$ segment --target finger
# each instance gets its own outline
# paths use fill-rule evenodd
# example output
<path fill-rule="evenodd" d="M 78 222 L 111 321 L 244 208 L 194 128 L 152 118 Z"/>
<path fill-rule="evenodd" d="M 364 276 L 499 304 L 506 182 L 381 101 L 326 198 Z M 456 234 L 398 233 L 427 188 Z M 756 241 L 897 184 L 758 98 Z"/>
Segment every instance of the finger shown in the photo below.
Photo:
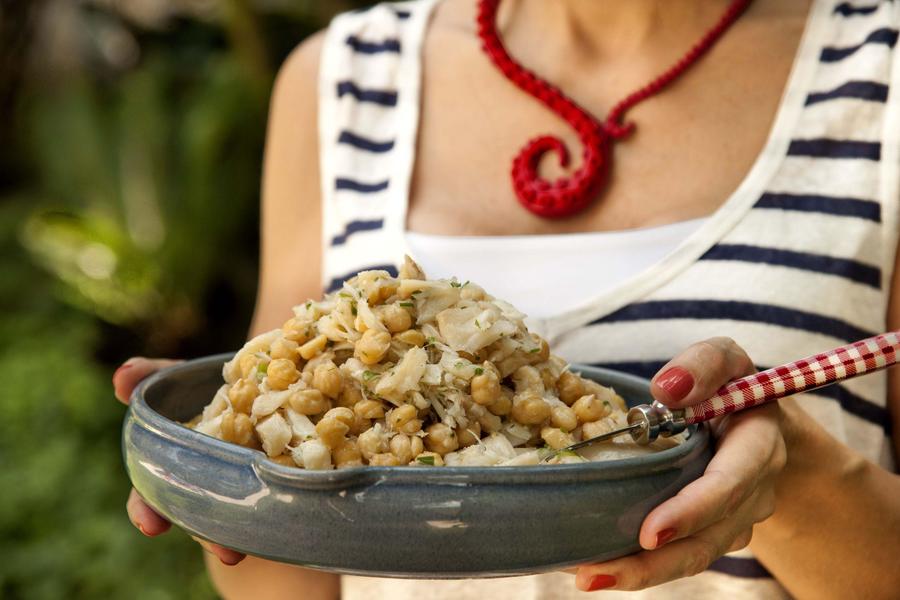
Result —
<path fill-rule="evenodd" d="M 752 540 L 753 527 L 751 527 L 737 536 L 726 552 L 729 553 L 737 551 L 747 547 Z"/>
<path fill-rule="evenodd" d="M 132 489 L 126 504 L 127 513 L 132 524 L 140 530 L 146 536 L 151 537 L 159 535 L 165 532 L 170 528 L 171 524 L 152 509 L 143 501 L 134 489 Z"/>
<path fill-rule="evenodd" d="M 208 553 L 216 557 L 224 564 L 228 566 L 234 566 L 244 559 L 246 555 L 213 543 L 207 541 L 197 537 L 191 537 Z"/>
<path fill-rule="evenodd" d="M 761 481 L 780 471 L 784 464 L 786 454 L 778 423 L 778 406 L 773 404 L 730 415 L 727 427 L 729 433 L 722 438 L 715 454 L 701 477 L 686 486 L 674 496 L 651 511 L 642 524 L 639 538 L 642 548 L 654 549 L 668 542 L 692 535 L 731 515 L 753 494 L 757 492 Z M 765 511 L 774 506 L 774 494 L 765 496 Z"/>
<path fill-rule="evenodd" d="M 177 363 L 178 361 L 163 359 L 149 359 L 141 357 L 135 357 L 128 360 L 114 372 L 112 379 L 116 398 L 124 404 L 128 404 L 131 393 L 139 382 L 154 372 Z"/>
<path fill-rule="evenodd" d="M 651 383 L 651 392 L 655 399 L 669 406 L 678 408 L 697 404 L 709 398 L 723 385 L 733 379 L 755 372 L 755 367 L 745 351 L 729 338 L 717 337 L 700 342 L 691 346 L 667 363 L 653 379 Z"/>
<path fill-rule="evenodd" d="M 722 521 L 696 535 L 679 540 L 656 550 L 645 551 L 603 563 L 581 566 L 576 576 L 576 586 L 582 591 L 594 591 L 600 589 L 641 590 L 683 577 L 695 575 L 705 570 L 743 535 L 747 528 L 744 517 L 726 521 Z"/>

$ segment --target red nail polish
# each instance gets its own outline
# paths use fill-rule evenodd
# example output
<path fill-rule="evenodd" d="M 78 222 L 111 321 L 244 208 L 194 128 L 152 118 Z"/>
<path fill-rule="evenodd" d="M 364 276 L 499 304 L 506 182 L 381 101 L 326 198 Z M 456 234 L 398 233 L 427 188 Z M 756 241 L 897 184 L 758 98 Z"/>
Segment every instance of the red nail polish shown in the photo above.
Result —
<path fill-rule="evenodd" d="M 676 534 L 676 530 L 673 528 L 667 528 L 661 531 L 657 534 L 656 547 L 658 548 L 665 544 L 674 538 Z"/>
<path fill-rule="evenodd" d="M 672 367 L 664 372 L 656 381 L 657 385 L 667 392 L 671 400 L 675 401 L 679 401 L 685 398 L 690 392 L 694 386 L 694 378 L 688 371 L 680 367 Z"/>
<path fill-rule="evenodd" d="M 617 581 L 615 576 L 604 574 L 594 575 L 590 580 L 587 591 L 595 591 L 612 587 L 616 584 Z"/>
<path fill-rule="evenodd" d="M 136 525 L 137 527 L 143 535 L 150 537 L 146 530 L 144 528 L 142 524 L 138 523 Z"/>

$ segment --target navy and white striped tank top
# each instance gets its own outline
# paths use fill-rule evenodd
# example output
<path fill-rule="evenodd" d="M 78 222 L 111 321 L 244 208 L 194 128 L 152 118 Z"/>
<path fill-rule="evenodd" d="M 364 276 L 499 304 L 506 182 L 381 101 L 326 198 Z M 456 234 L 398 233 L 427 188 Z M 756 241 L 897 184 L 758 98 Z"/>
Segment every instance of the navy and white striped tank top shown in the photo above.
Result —
<path fill-rule="evenodd" d="M 884 0 L 815 0 L 768 140 L 744 181 L 708 220 L 665 259 L 605 293 L 561 314 L 529 322 L 552 344 L 555 352 L 572 362 L 599 365 L 649 377 L 682 348 L 707 337 L 728 336 L 736 340 L 762 369 L 884 331 L 889 289 L 897 246 L 900 193 L 900 60 L 896 60 L 900 3 Z M 319 116 L 323 218 L 323 286 L 330 290 L 359 270 L 375 268 L 392 271 L 408 250 L 405 240 L 406 215 L 420 107 L 421 47 L 435 0 L 389 3 L 335 18 L 327 34 L 320 65 Z M 800 404 L 838 439 L 893 470 L 885 374 L 879 373 L 797 397 Z M 435 583 L 345 578 L 345 597 L 468 597 L 567 598 L 577 595 L 568 576 L 557 574 L 493 581 Z M 746 550 L 726 556 L 704 574 L 652 589 L 651 596 L 780 597 L 786 593 Z"/>

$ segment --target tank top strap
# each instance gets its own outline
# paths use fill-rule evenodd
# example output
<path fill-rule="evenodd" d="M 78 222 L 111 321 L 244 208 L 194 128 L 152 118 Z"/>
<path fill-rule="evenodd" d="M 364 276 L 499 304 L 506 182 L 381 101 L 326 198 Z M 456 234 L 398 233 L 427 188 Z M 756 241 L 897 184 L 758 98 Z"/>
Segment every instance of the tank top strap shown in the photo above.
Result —
<path fill-rule="evenodd" d="M 409 2 L 380 4 L 365 10 L 346 13 L 335 18 L 327 31 L 321 56 L 319 82 L 319 134 L 323 228 L 323 288 L 328 291 L 338 288 L 343 280 L 361 269 L 384 269 L 396 275 L 396 261 L 404 255 L 402 245 L 420 109 L 421 67 L 421 46 L 435 0 L 416 0 Z"/>

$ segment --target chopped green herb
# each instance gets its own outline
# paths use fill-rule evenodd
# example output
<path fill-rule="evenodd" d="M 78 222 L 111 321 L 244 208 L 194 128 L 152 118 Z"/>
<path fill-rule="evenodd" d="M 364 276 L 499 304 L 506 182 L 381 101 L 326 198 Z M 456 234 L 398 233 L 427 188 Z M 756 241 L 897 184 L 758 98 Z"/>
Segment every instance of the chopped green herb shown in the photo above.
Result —
<path fill-rule="evenodd" d="M 475 326 L 479 329 L 482 329 L 482 327 L 478 319 L 475 319 L 474 322 Z"/>
<path fill-rule="evenodd" d="M 435 456 L 420 456 L 415 459 L 421 464 L 427 465 L 434 466 L 435 462 Z"/>
<path fill-rule="evenodd" d="M 462 287 L 464 287 L 470 283 L 470 281 L 468 280 L 462 284 Z"/>
<path fill-rule="evenodd" d="M 312 304 L 312 301 L 307 301 L 305 306 L 307 310 L 311 308 Z"/>
<path fill-rule="evenodd" d="M 453 280 L 455 281 L 451 281 L 450 284 L 452 287 L 457 288 L 461 287 L 461 284 L 457 281 Z"/>
<path fill-rule="evenodd" d="M 400 302 L 399 305 L 403 307 L 414 307 L 414 303 L 410 301 L 403 301 L 405 302 Z"/>
<path fill-rule="evenodd" d="M 351 302 L 351 312 L 353 316 L 356 316 L 358 312 L 357 309 L 357 303 L 355 302 Z"/>
<path fill-rule="evenodd" d="M 480 367 L 476 367 L 474 372 L 476 376 L 481 375 L 483 374 L 484 370 L 484 369 Z"/>
<path fill-rule="evenodd" d="M 531 354 L 540 352 L 541 348 L 539 347 L 528 350 L 528 353 Z"/>
<path fill-rule="evenodd" d="M 426 340 L 426 346 L 432 345 L 436 342 L 436 338 L 432 336 L 429 336 Z"/>
<path fill-rule="evenodd" d="M 375 377 L 377 377 L 377 373 L 373 372 L 369 370 L 365 370 L 363 373 L 363 380 L 368 381 Z"/>
<path fill-rule="evenodd" d="M 259 373 L 263 373 L 263 374 L 267 373 L 268 364 L 270 363 L 266 362 L 264 363 L 260 363 L 257 367 L 257 372 Z"/>
<path fill-rule="evenodd" d="M 347 298 L 351 298 L 352 297 L 351 294 L 347 293 L 342 291 L 343 292 L 339 292 L 339 296 Z"/>
<path fill-rule="evenodd" d="M 414 296 L 421 293 L 423 291 L 421 290 L 415 290 L 411 292 L 411 295 Z"/>
<path fill-rule="evenodd" d="M 544 461 L 554 456 L 557 453 L 554 449 L 547 445 L 546 445 L 541 448 L 537 450 L 539 459 L 542 461 Z"/>
<path fill-rule="evenodd" d="M 455 364 L 455 368 L 459 369 L 464 367 L 465 365 L 466 364 L 462 361 L 457 361 Z"/>

